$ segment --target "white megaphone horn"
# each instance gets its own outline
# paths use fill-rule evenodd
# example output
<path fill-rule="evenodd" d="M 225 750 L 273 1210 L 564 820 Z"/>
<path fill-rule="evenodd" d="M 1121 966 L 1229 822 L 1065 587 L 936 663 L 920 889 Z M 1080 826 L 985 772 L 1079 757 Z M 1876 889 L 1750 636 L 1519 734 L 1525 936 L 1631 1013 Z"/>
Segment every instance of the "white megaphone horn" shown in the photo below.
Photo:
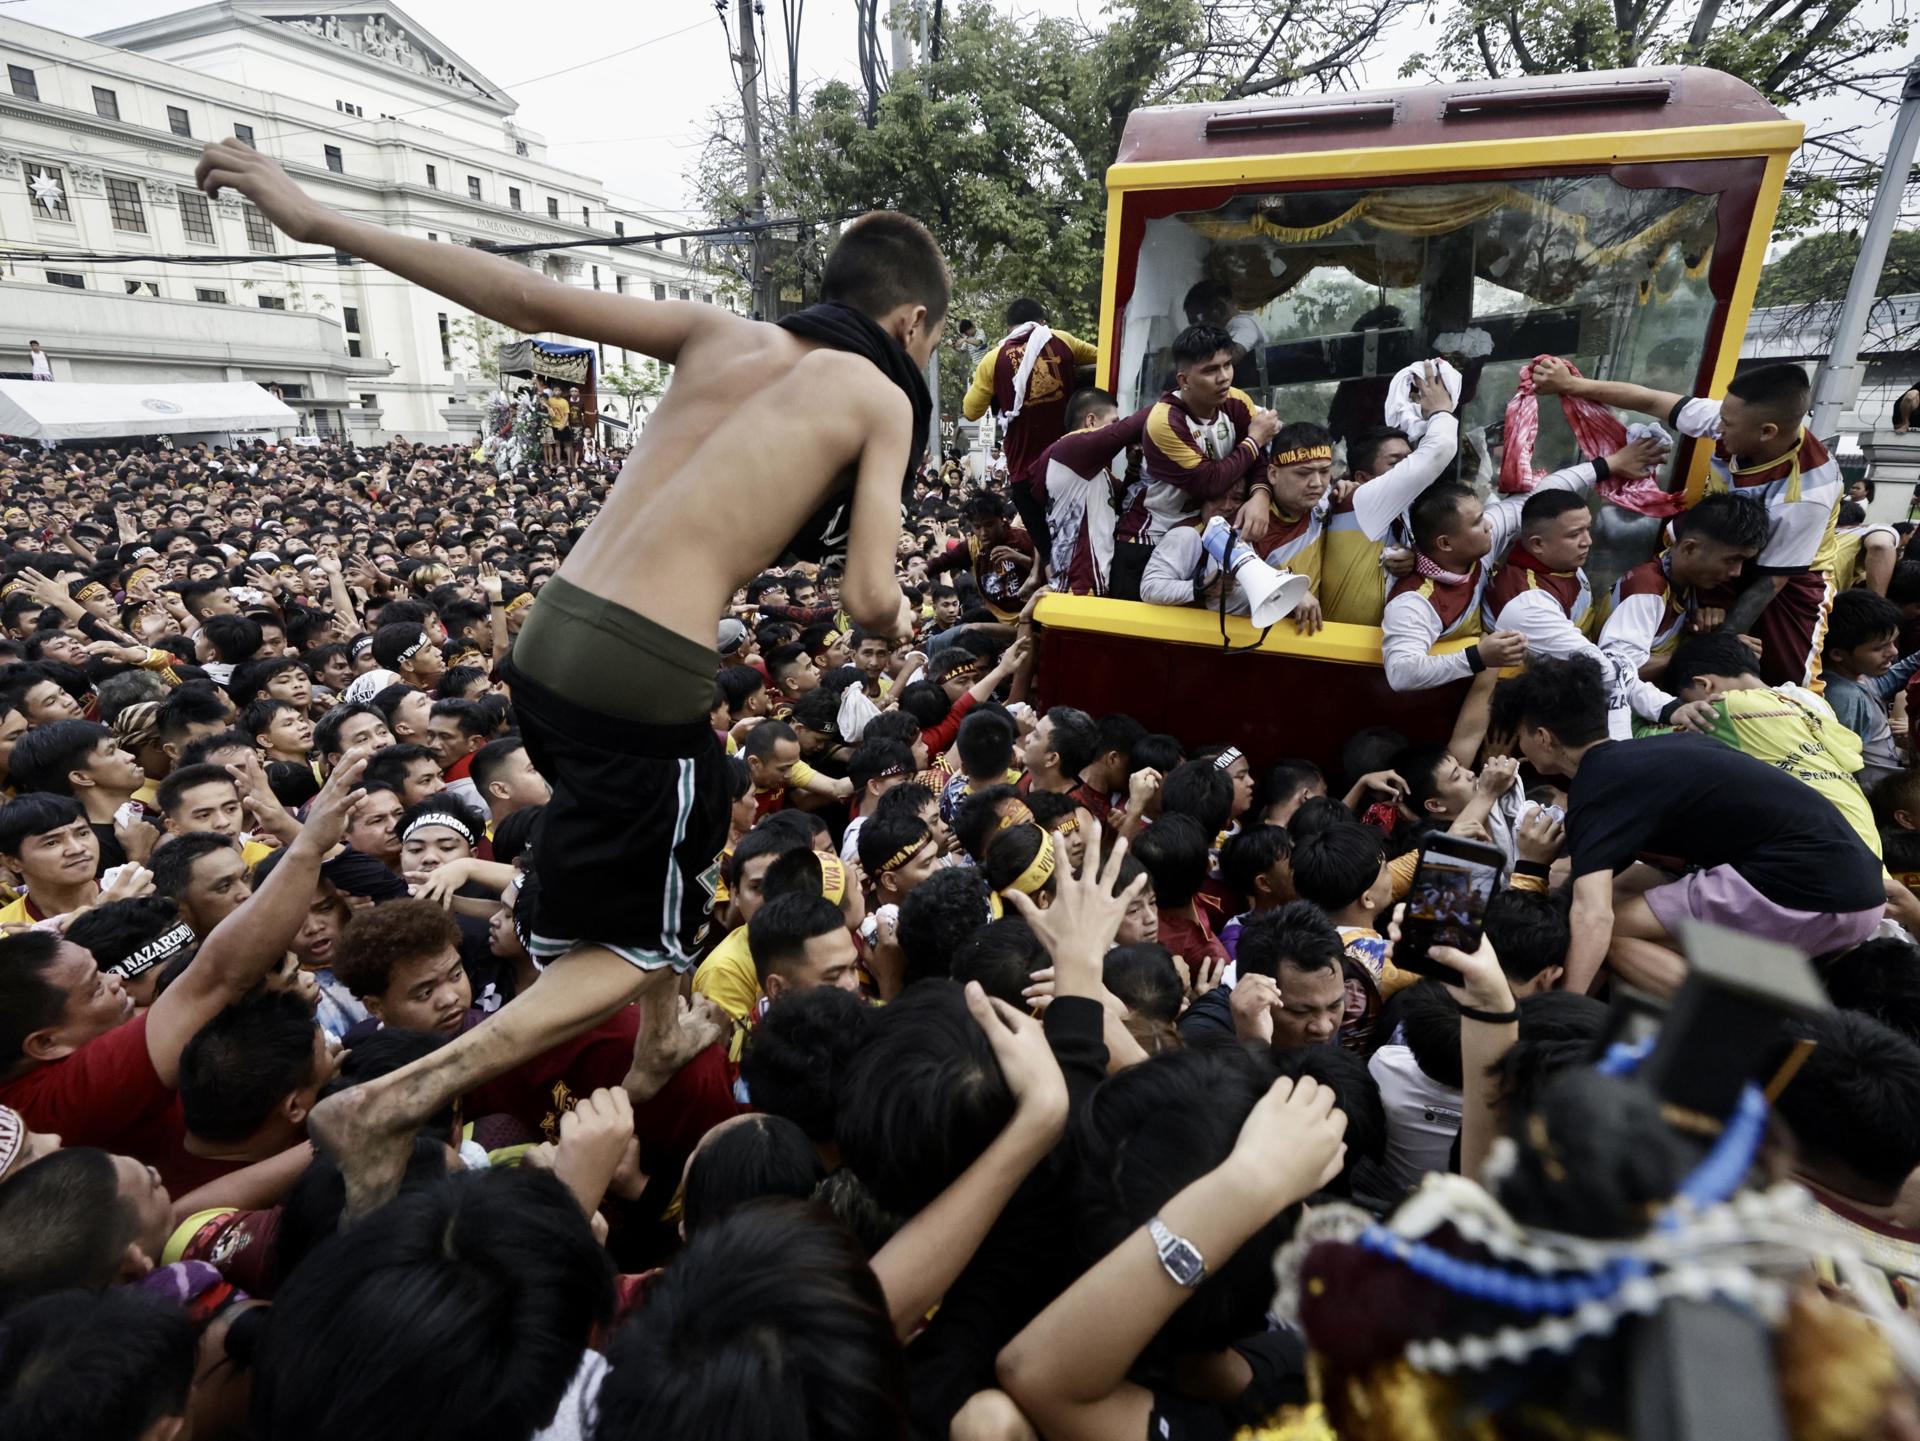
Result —
<path fill-rule="evenodd" d="M 1310 591 L 1310 580 L 1307 576 L 1271 567 L 1256 554 L 1252 547 L 1240 539 L 1223 517 L 1214 516 L 1203 530 L 1203 548 L 1222 567 L 1230 571 L 1248 600 L 1250 622 L 1265 630 L 1291 613 Z"/>

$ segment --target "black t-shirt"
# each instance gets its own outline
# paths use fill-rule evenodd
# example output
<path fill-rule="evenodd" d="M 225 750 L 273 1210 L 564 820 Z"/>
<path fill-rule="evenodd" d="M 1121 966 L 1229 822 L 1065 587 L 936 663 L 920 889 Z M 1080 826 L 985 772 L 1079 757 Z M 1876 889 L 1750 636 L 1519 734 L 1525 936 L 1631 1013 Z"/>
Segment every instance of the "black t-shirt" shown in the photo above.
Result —
<path fill-rule="evenodd" d="M 1799 780 L 1708 737 L 1680 734 L 1601 744 L 1587 752 L 1572 783 L 1566 829 L 1573 876 L 1624 869 L 1642 853 L 1675 858 L 1700 869 L 1729 864 L 1761 894 L 1781 907 L 1814 912 L 1849 912 L 1869 909 L 1885 901 L 1880 864 L 1831 802 Z"/>

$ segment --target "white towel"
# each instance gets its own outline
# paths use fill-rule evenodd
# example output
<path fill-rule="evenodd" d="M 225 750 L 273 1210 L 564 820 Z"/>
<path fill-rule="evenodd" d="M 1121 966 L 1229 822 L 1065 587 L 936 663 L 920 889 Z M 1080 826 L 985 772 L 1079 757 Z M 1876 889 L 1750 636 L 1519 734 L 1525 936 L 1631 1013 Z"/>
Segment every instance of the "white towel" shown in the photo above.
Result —
<path fill-rule="evenodd" d="M 1427 429 L 1427 420 L 1415 395 L 1415 383 L 1424 376 L 1426 364 L 1436 365 L 1442 382 L 1451 398 L 1457 406 L 1462 387 L 1462 376 L 1447 360 L 1437 358 L 1431 362 L 1421 362 L 1405 367 L 1392 377 L 1384 410 L 1384 424 L 1402 430 L 1416 446 Z"/>
<path fill-rule="evenodd" d="M 1025 335 L 1026 346 L 1012 382 L 1013 399 L 1011 409 L 1006 413 L 1005 420 L 1008 425 L 1021 414 L 1033 370 L 1041 354 L 1052 338 L 1053 332 L 1042 322 L 1027 322 L 1013 328 L 1000 343 L 1001 347 Z"/>

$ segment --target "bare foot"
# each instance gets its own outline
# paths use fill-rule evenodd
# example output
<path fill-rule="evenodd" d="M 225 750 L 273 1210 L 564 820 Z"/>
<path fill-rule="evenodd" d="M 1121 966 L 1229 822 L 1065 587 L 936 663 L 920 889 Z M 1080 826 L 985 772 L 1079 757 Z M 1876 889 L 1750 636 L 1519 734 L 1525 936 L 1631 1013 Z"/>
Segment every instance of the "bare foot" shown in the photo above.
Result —
<path fill-rule="evenodd" d="M 730 1022 L 724 1010 L 708 996 L 695 996 L 691 1003 L 669 990 L 652 990 L 643 999 L 643 1012 L 633 1057 L 624 1087 L 633 1103 L 640 1104 L 656 1095 L 684 1065 L 726 1035 Z"/>

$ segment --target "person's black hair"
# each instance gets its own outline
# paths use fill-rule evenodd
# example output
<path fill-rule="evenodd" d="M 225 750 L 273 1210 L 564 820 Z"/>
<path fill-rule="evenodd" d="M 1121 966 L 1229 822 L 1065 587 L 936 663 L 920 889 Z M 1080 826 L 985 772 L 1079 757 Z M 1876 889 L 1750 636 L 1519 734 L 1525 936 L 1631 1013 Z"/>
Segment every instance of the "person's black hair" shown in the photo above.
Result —
<path fill-rule="evenodd" d="M 1258 804 L 1261 809 L 1292 796 L 1303 786 L 1325 785 L 1325 777 L 1318 764 L 1302 759 L 1282 759 L 1268 768 L 1260 789 Z"/>
<path fill-rule="evenodd" d="M 763 896 L 767 903 L 784 896 L 824 897 L 825 879 L 822 868 L 823 857 L 813 847 L 798 824 L 776 825 L 770 828 L 785 830 L 803 843 L 784 853 L 767 869 L 763 881 Z"/>
<path fill-rule="evenodd" d="M 809 848 L 815 848 L 819 838 L 829 834 L 829 828 L 823 818 L 812 811 L 790 808 L 772 812 L 759 821 L 757 827 L 782 831 L 796 838 Z"/>
<path fill-rule="evenodd" d="M 227 689 L 235 704 L 244 707 L 256 698 L 273 678 L 288 671 L 297 670 L 312 677 L 305 661 L 298 657 L 282 655 L 264 658 L 246 660 L 236 667 Z"/>
<path fill-rule="evenodd" d="M 1390 767 L 1395 757 L 1408 747 L 1408 738 L 1395 728 L 1383 725 L 1361 727 L 1349 734 L 1341 749 L 1341 771 L 1349 784 L 1357 782 L 1361 776 Z"/>
<path fill-rule="evenodd" d="M 730 802 L 737 802 L 744 798 L 752 788 L 752 775 L 751 770 L 744 758 L 738 755 L 727 756 L 725 769 L 728 783 L 728 793 Z M 504 739 L 517 739 L 517 737 L 505 737 Z"/>
<path fill-rule="evenodd" d="M 9 761 L 9 776 L 19 791 L 72 795 L 71 771 L 82 769 L 99 741 L 114 738 L 110 728 L 83 719 L 67 719 L 32 727 L 18 736 Z"/>
<path fill-rule="evenodd" d="M 1164 733 L 1147 733 L 1136 737 L 1129 751 L 1129 775 L 1144 769 L 1156 769 L 1164 778 L 1182 763 L 1185 753 L 1177 739 Z"/>
<path fill-rule="evenodd" d="M 479 737 L 489 735 L 491 728 L 486 713 L 480 705 L 474 701 L 461 699 L 443 699 L 434 701 L 429 713 L 431 718 L 450 718 L 455 720 L 464 736 Z"/>
<path fill-rule="evenodd" d="M 1176 909 L 1190 903 L 1208 879 L 1209 846 L 1212 834 L 1190 815 L 1165 816 L 1145 831 L 1133 845 L 1130 853 L 1140 860 L 1151 878 L 1158 906 L 1161 910 Z"/>
<path fill-rule="evenodd" d="M 971 778 L 999 780 L 1013 764 L 1017 729 L 1011 718 L 998 709 L 976 709 L 962 720 L 957 732 L 956 749 L 963 772 Z"/>
<path fill-rule="evenodd" d="M 1394 440 L 1410 442 L 1405 430 L 1383 424 L 1365 427 L 1348 435 L 1346 439 L 1346 458 L 1350 474 L 1365 473 L 1371 478 L 1383 473 L 1378 464 L 1379 454 L 1384 446 Z"/>
<path fill-rule="evenodd" d="M 593 1441 L 645 1441 L 658 1437 L 726 1437 L 730 1441 L 906 1441 L 909 1424 L 906 1362 L 879 1284 L 863 1251 L 846 1229 L 812 1204 L 771 1198 L 751 1204 L 702 1229 L 649 1291 L 645 1305 L 607 1347 L 611 1369 L 594 1402 Z"/>
<path fill-rule="evenodd" d="M 1114 946 L 1103 959 L 1103 983 L 1106 989 L 1126 1005 L 1129 1011 L 1160 1022 L 1173 1023 L 1180 1014 L 1184 990 L 1170 951 L 1155 941 Z"/>
<path fill-rule="evenodd" d="M 1229 332 L 1223 328 L 1207 324 L 1191 325 L 1177 334 L 1171 343 L 1171 357 L 1176 373 L 1189 367 L 1206 361 L 1223 352 L 1230 352 L 1237 348 Z"/>
<path fill-rule="evenodd" d="M 230 711 L 211 681 L 189 681 L 173 688 L 161 703 L 155 719 L 156 733 L 162 741 L 184 741 L 191 726 L 217 723 L 225 726 Z"/>
<path fill-rule="evenodd" d="M 521 737 L 516 734 L 492 740 L 474 752 L 469 768 L 470 778 L 484 801 L 488 784 L 525 746 Z M 435 708 L 434 714 L 440 714 L 440 705 L 449 704 L 441 701 Z M 462 728 L 466 731 L 466 721 L 462 720 Z M 469 734 L 480 734 L 485 732 L 468 731 Z"/>
<path fill-rule="evenodd" d="M 206 637 L 220 661 L 236 665 L 249 659 L 260 649 L 264 638 L 259 623 L 245 616 L 228 614 L 214 614 L 206 617 L 201 623 L 200 633 Z"/>
<path fill-rule="evenodd" d="M 97 905 L 75 917 L 65 928 L 65 939 L 89 952 L 99 969 L 106 972 L 180 924 L 177 907 L 173 901 L 159 896 L 144 896 Z"/>
<path fill-rule="evenodd" d="M 1555 489 L 1551 490 L 1537 490 L 1528 496 L 1521 509 L 1521 534 L 1536 535 L 1548 524 L 1573 511 L 1588 509 L 1588 501 L 1583 493 Z"/>
<path fill-rule="evenodd" d="M 350 702 L 334 706 L 315 724 L 314 750 L 323 757 L 344 754 L 344 749 L 340 740 L 340 732 L 347 722 L 358 716 L 372 716 L 381 720 L 384 726 L 387 719 L 379 710 L 370 704 Z"/>
<path fill-rule="evenodd" d="M 1548 967 L 1564 967 L 1571 939 L 1570 919 L 1566 907 L 1559 899 L 1533 892 L 1503 890 L 1494 895 L 1485 909 L 1483 924 L 1488 941 L 1492 944 L 1505 974 L 1514 981 L 1530 981 Z"/>
<path fill-rule="evenodd" d="M 907 1217 L 921 1211 L 985 1151 L 1013 1115 L 1014 1099 L 986 1037 L 972 1017 L 960 986 L 947 979 L 915 982 L 875 1016 L 864 1041 L 841 1076 L 835 1134 L 844 1160 L 886 1208 Z"/>
<path fill-rule="evenodd" d="M 1236 964 L 1240 975 L 1258 974 L 1277 979 L 1282 963 L 1304 972 L 1318 972 L 1341 967 L 1344 948 L 1338 930 L 1318 906 L 1303 900 L 1251 915 L 1244 921 L 1236 949 Z"/>
<path fill-rule="evenodd" d="M 1293 847 L 1287 828 L 1266 824 L 1246 825 L 1228 838 L 1220 850 L 1219 863 L 1223 879 L 1236 892 L 1250 899 L 1255 895 L 1255 881 L 1279 863 L 1289 859 Z"/>
<path fill-rule="evenodd" d="M 1064 431 L 1069 432 L 1081 429 L 1089 415 L 1099 410 L 1117 408 L 1117 400 L 1109 391 L 1090 386 L 1077 389 L 1069 399 L 1064 418 Z"/>
<path fill-rule="evenodd" d="M 1427 816 L 1426 802 L 1438 798 L 1438 776 L 1445 763 L 1453 753 L 1444 742 L 1425 742 L 1409 746 L 1397 754 L 1391 762 L 1391 769 L 1405 781 L 1407 786 L 1404 804 L 1418 816 Z"/>
<path fill-rule="evenodd" d="M 1586 745 L 1607 738 L 1608 689 L 1598 661 L 1587 655 L 1561 659 L 1543 656 L 1531 659 L 1522 674 L 1499 682 L 1494 691 L 1491 723 L 1499 730 L 1516 732 L 1523 728 L 1544 728 L 1566 747 Z"/>
<path fill-rule="evenodd" d="M 1464 1085 L 1459 1006 L 1443 985 L 1433 979 L 1421 979 L 1397 992 L 1388 1002 L 1375 1032 L 1399 1033 L 1421 1072 L 1439 1084 L 1458 1090 Z"/>
<path fill-rule="evenodd" d="M 363 773 L 363 781 L 384 783 L 398 792 L 403 792 L 408 770 L 419 760 L 437 761 L 431 749 L 422 744 L 410 742 L 398 742 L 377 750 L 369 760 Z"/>
<path fill-rule="evenodd" d="M 750 666 L 735 665 L 722 668 L 717 674 L 716 681 L 721 693 L 725 698 L 730 712 L 738 713 L 745 707 L 755 694 L 765 690 L 766 681 L 759 671 Z"/>
<path fill-rule="evenodd" d="M 1184 761 L 1164 777 L 1161 790 L 1162 816 L 1183 815 L 1196 820 L 1209 837 L 1219 836 L 1231 824 L 1234 789 L 1232 780 L 1210 758 Z"/>
<path fill-rule="evenodd" d="M 1661 1117 L 1661 1102 L 1651 1089 L 1577 1065 L 1554 1076 L 1524 1111 L 1503 1109 L 1503 1118 L 1517 1143 L 1513 1168 L 1496 1183 L 1496 1196 L 1517 1222 L 1595 1239 L 1623 1239 L 1644 1234 L 1651 1209 L 1670 1199 L 1694 1162 L 1694 1152 Z"/>
<path fill-rule="evenodd" d="M 1290 451 L 1331 445 L 1332 436 L 1326 427 L 1313 421 L 1295 420 L 1284 424 L 1278 429 L 1266 448 L 1266 458 L 1270 460 Z"/>
<path fill-rule="evenodd" d="M 1312 1044 L 1273 1050 L 1269 1060 L 1278 1074 L 1297 1080 L 1309 1076 L 1334 1092 L 1336 1108 L 1347 1118 L 1343 1141 L 1347 1152 L 1341 1172 L 1314 1194 L 1348 1200 L 1352 1195 L 1356 1168 L 1383 1163 L 1388 1139 L 1386 1112 L 1379 1087 L 1363 1058 L 1337 1045 Z"/>
<path fill-rule="evenodd" d="M 990 920 L 989 892 L 976 867 L 958 866 L 937 870 L 931 878 L 908 893 L 901 902 L 896 938 L 905 956 L 905 980 L 909 989 L 921 980 L 948 977 L 952 955 L 973 932 Z"/>
<path fill-rule="evenodd" d="M 1870 1017 L 1920 1042 L 1920 947 L 1903 937 L 1883 937 L 1870 940 L 1822 961 L 1819 974 L 1833 1005 Z"/>
<path fill-rule="evenodd" d="M 748 862 L 763 856 L 779 856 L 791 851 L 806 849 L 806 842 L 786 828 L 768 826 L 764 821 L 750 829 L 736 844 L 732 855 L 726 859 L 726 879 L 730 890 L 737 893 Z"/>
<path fill-rule="evenodd" d="M 949 978 L 961 984 L 977 980 L 987 993 L 1023 1011 L 1031 1004 L 1022 993 L 1031 984 L 1033 972 L 1051 965 L 1049 953 L 1024 920 L 1010 915 L 979 928 L 953 952 Z"/>
<path fill-rule="evenodd" d="M 740 748 L 743 755 L 766 762 L 774 756 L 779 745 L 787 741 L 798 745 L 798 738 L 792 727 L 783 722 L 768 719 L 762 721 L 747 732 Z"/>
<path fill-rule="evenodd" d="M 1855 1199 L 1874 1204 L 1890 1201 L 1920 1162 L 1920 1043 L 1871 1017 L 1849 1010 L 1800 1015 L 1788 1023 L 1788 1034 L 1814 1045 L 1776 1102 L 1777 1111 L 1815 1171 L 1837 1165 L 1878 1192 Z"/>
<path fill-rule="evenodd" d="M 1608 1019 L 1608 1006 L 1591 997 L 1565 991 L 1549 991 L 1519 999 L 1519 1038 L 1489 1072 L 1497 1081 L 1503 1115 L 1524 1115 L 1556 1077 L 1570 1068 L 1590 1066 Z"/>
<path fill-rule="evenodd" d="M 1003 784 L 995 784 L 980 788 L 961 801 L 955 810 L 951 826 L 956 840 L 967 854 L 978 860 L 982 858 L 993 833 L 1000 827 L 1000 819 L 996 813 L 1005 802 L 1019 798 L 1016 788 Z"/>
<path fill-rule="evenodd" d="M 1430 554 L 1438 538 L 1451 533 L 1458 521 L 1460 506 L 1476 498 L 1472 488 L 1457 481 L 1441 480 L 1432 485 L 1414 501 L 1409 514 L 1411 528 L 1416 547 Z"/>
<path fill-rule="evenodd" d="M 1059 755 L 1061 774 L 1074 779 L 1100 755 L 1098 726 L 1087 712 L 1070 706 L 1056 705 L 1048 710 L 1045 718 L 1049 724 L 1052 749 Z"/>
<path fill-rule="evenodd" d="M 187 1131 L 204 1142 L 238 1143 L 254 1135 L 288 1094 L 316 1081 L 314 1052 L 315 1018 L 304 998 L 288 991 L 262 991 L 227 1005 L 195 1033 L 181 1053 L 177 1086 Z"/>
<path fill-rule="evenodd" d="M 923 729 L 937 725 L 949 715 L 952 705 L 942 687 L 930 680 L 917 680 L 907 686 L 899 693 L 898 712 L 911 718 Z"/>
<path fill-rule="evenodd" d="M 814 1143 L 827 1143 L 833 1140 L 836 1080 L 861 1042 L 874 1011 L 860 996 L 838 987 L 783 991 L 756 1023 L 739 1068 L 754 1109 L 795 1122 Z"/>
<path fill-rule="evenodd" d="M 990 888 L 997 892 L 1004 892 L 1035 863 L 1044 849 L 1052 844 L 1046 833 L 1037 824 L 1023 823 L 989 833 L 985 852 L 980 861 L 980 868 Z M 1040 889 L 1050 889 L 1053 880 L 1050 876 Z"/>
<path fill-rule="evenodd" d="M 1011 301 L 1004 312 L 1004 322 L 1010 328 L 1027 323 L 1043 323 L 1046 318 L 1046 309 L 1037 299 L 1022 297 Z"/>
<path fill-rule="evenodd" d="M 1739 373 L 1728 383 L 1727 394 L 1764 411 L 1784 429 L 1797 425 L 1805 413 L 1811 394 L 1811 385 L 1803 368 L 1793 362 L 1781 362 L 1753 368 Z"/>
<path fill-rule="evenodd" d="M 267 732 L 275 716 L 282 711 L 300 714 L 300 709 L 290 702 L 264 695 L 256 698 L 245 705 L 236 719 L 236 727 L 253 739 L 257 745 L 259 737 Z"/>
<path fill-rule="evenodd" d="M 682 1221 L 688 1238 L 748 1204 L 771 1196 L 809 1200 L 825 1173 L 815 1146 L 798 1124 L 777 1116 L 751 1113 L 709 1135 L 693 1153 L 682 1183 Z"/>
<path fill-rule="evenodd" d="M 198 860 L 215 853 L 240 851 L 239 844 L 233 837 L 213 832 L 192 832 L 166 837 L 154 850 L 149 861 L 155 893 L 176 900 L 184 894 L 191 882 L 192 871 Z"/>
<path fill-rule="evenodd" d="M 1866 520 L 1866 509 L 1857 502 L 1842 500 L 1836 510 L 1835 519 L 1838 525 L 1842 527 L 1858 526 Z"/>
<path fill-rule="evenodd" d="M 819 286 L 822 301 L 838 302 L 877 321 L 903 306 L 925 306 L 927 326 L 937 326 L 945 317 L 950 300 L 951 282 L 946 263 L 932 234 L 918 221 L 890 210 L 867 213 L 844 230 L 827 257 Z"/>
<path fill-rule="evenodd" d="M 1134 748 L 1148 733 L 1143 725 L 1133 717 L 1124 713 L 1115 712 L 1099 717 L 1096 727 L 1096 760 L 1110 754 L 1119 754 L 1131 767 Z"/>
<path fill-rule="evenodd" d="M 1920 604 L 1920 560 L 1901 560 L 1895 567 L 1888 585 L 1887 598 L 1901 606 Z"/>
<path fill-rule="evenodd" d="M 1898 634 L 1905 622 L 1899 606 L 1865 588 L 1854 588 L 1840 592 L 1833 602 L 1823 643 L 1823 653 L 1845 652 Z"/>
<path fill-rule="evenodd" d="M 1292 850 L 1291 863 L 1295 889 L 1301 899 L 1312 902 L 1332 915 L 1358 902 L 1378 880 L 1385 857 L 1382 833 L 1369 825 L 1336 825 L 1297 839 Z"/>
<path fill-rule="evenodd" d="M 256 1430 L 279 1441 L 331 1441 L 342 1436 L 403 1434 L 424 1441 L 449 1441 L 473 1435 L 525 1438 L 551 1422 L 595 1328 L 612 1317 L 613 1270 L 570 1192 L 552 1174 L 529 1168 L 497 1168 L 453 1175 L 396 1197 L 380 1209 L 378 1222 L 336 1234 L 317 1247 L 277 1290 L 255 1373 L 252 1414 Z M 458 1385 L 422 1387 L 422 1375 L 459 1376 Z"/>
<path fill-rule="evenodd" d="M 861 867 L 870 880 L 877 882 L 887 862 L 904 853 L 916 852 L 932 839 L 932 831 L 927 822 L 911 810 L 897 808 L 884 811 L 877 810 L 861 825 L 857 847 Z"/>
<path fill-rule="evenodd" d="M 757 974 L 763 987 L 771 974 L 804 958 L 807 942 L 845 928 L 846 921 L 840 907 L 817 893 L 793 893 L 770 896 L 748 925 L 748 940 Z M 811 853 L 799 853 L 811 864 Z"/>
<path fill-rule="evenodd" d="M 1079 1165 L 1074 1212 L 1084 1256 L 1090 1264 L 1145 1225 L 1172 1197 L 1227 1160 L 1246 1118 L 1276 1078 L 1272 1063 L 1231 1045 L 1171 1051 L 1112 1076 L 1091 1094 L 1080 1114 L 1076 1131 Z M 1292 1233 L 1298 1207 L 1288 1207 L 1228 1256 L 1207 1256 L 1208 1273 L 1163 1326 L 1144 1356 L 1156 1362 L 1184 1352 L 1217 1350 L 1262 1329 L 1273 1289 L 1272 1254 Z"/>
<path fill-rule="evenodd" d="M 138 1219 L 121 1200 L 114 1156 L 100 1149 L 67 1146 L 12 1175 L 0 1189 L 0 1234 L 8 1238 L 0 1250 L 0 1307 L 73 1286 L 106 1286 L 119 1279 L 128 1246 L 137 1238 Z"/>
<path fill-rule="evenodd" d="M 923 785 L 908 783 L 889 789 L 875 805 L 868 823 L 880 818 L 909 817 L 929 824 L 928 815 L 930 808 L 937 808 L 939 797 Z"/>
<path fill-rule="evenodd" d="M 15 1441 L 31 1438 L 87 1438 L 91 1441 L 138 1441 L 163 1420 L 186 1416 L 197 1359 L 197 1331 L 183 1309 L 155 1296 L 129 1289 L 109 1288 L 102 1290 L 68 1290 L 42 1297 L 12 1311 L 0 1331 L 0 1437 Z"/>
<path fill-rule="evenodd" d="M 194 764 L 183 764 L 175 768 L 161 781 L 156 789 L 155 804 L 163 815 L 169 815 L 177 809 L 185 792 L 200 786 L 220 782 L 237 789 L 235 780 L 223 765 L 202 762 Z"/>
<path fill-rule="evenodd" d="M 1733 678 L 1760 674 L 1757 657 L 1738 635 L 1725 632 L 1711 632 L 1684 639 L 1673 653 L 1661 681 L 1662 686 L 1675 694 L 1694 686 L 1705 676 Z"/>
<path fill-rule="evenodd" d="M 875 738 L 869 732 L 847 759 L 847 778 L 860 793 L 870 782 L 888 776 L 909 777 L 914 771 L 914 756 L 910 745 L 897 740 Z"/>

